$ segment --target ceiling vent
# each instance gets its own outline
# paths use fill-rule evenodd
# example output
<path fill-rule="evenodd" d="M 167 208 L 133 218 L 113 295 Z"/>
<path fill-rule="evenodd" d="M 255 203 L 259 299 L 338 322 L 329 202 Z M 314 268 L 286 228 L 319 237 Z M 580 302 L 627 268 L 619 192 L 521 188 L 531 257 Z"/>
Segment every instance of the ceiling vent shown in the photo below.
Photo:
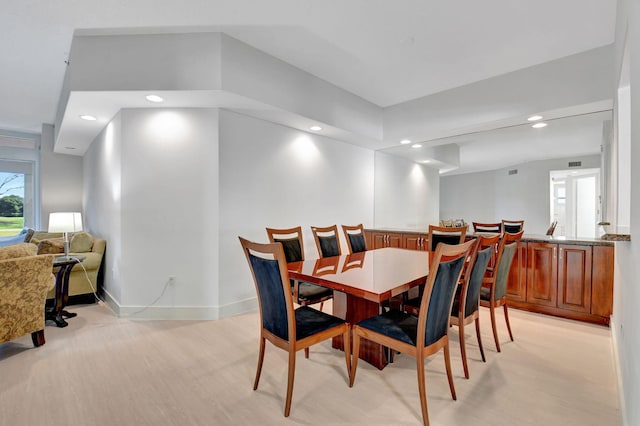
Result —
<path fill-rule="evenodd" d="M 513 169 L 508 171 L 508 175 L 514 175 L 518 174 L 518 170 L 517 169 Z"/>
<path fill-rule="evenodd" d="M 581 167 L 581 161 L 575 161 L 573 162 L 568 162 L 568 167 Z"/>

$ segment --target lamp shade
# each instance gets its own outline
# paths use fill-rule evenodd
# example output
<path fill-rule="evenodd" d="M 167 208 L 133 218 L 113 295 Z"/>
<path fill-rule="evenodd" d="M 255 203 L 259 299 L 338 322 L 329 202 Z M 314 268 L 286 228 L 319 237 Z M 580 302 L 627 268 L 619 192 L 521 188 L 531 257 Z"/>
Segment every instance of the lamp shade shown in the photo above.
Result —
<path fill-rule="evenodd" d="M 81 213 L 77 212 L 58 212 L 54 213 L 50 213 L 49 220 L 48 232 L 75 232 L 83 230 Z"/>

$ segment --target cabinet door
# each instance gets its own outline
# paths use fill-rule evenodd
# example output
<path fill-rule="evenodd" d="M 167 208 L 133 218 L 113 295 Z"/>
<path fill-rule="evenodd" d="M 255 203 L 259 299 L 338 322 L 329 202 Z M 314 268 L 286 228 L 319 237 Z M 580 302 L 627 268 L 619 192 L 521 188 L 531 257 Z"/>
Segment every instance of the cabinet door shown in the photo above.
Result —
<path fill-rule="evenodd" d="M 402 234 L 387 234 L 387 247 L 402 248 L 403 246 L 403 238 Z"/>
<path fill-rule="evenodd" d="M 580 312 L 590 313 L 591 309 L 592 258 L 592 250 L 591 246 L 572 245 L 560 245 L 558 259 L 558 307 L 564 309 Z"/>
<path fill-rule="evenodd" d="M 383 233 L 374 232 L 371 234 L 372 238 L 373 249 L 377 249 L 386 247 L 387 238 L 387 234 Z"/>
<path fill-rule="evenodd" d="M 526 302 L 527 290 L 527 242 L 519 242 L 516 253 L 514 256 L 509 274 L 507 285 L 507 295 L 510 300 L 522 302 Z"/>
<path fill-rule="evenodd" d="M 557 244 L 535 243 L 527 243 L 527 288 L 526 299 L 528 303 L 556 307 L 557 297 Z"/>
<path fill-rule="evenodd" d="M 612 314 L 613 300 L 614 259 L 614 247 L 608 246 L 593 246 L 592 291 L 591 314 L 598 315 L 607 318 Z"/>
<path fill-rule="evenodd" d="M 427 251 L 427 237 L 422 235 L 405 234 L 403 241 L 403 248 L 414 250 Z"/>

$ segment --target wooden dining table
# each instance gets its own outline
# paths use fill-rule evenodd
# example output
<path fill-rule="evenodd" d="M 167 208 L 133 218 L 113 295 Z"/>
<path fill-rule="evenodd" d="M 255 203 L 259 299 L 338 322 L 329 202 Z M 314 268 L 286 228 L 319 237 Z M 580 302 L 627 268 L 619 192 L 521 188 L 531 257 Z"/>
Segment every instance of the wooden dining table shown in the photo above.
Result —
<path fill-rule="evenodd" d="M 352 324 L 381 313 L 383 302 L 412 288 L 425 283 L 429 270 L 429 252 L 394 248 L 383 248 L 359 253 L 288 263 L 288 269 L 290 278 L 323 286 L 334 290 L 333 303 L 333 314 Z M 360 350 L 360 358 L 381 369 L 388 363 L 383 346 L 363 339 Z M 344 350 L 342 337 L 333 338 L 332 347 Z"/>

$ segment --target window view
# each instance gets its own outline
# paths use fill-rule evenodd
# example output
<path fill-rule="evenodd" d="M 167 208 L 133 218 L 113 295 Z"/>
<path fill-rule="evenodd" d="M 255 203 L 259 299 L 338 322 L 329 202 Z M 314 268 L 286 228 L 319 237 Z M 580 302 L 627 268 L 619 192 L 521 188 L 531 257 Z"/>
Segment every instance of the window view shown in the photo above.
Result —
<path fill-rule="evenodd" d="M 551 222 L 558 221 L 554 235 L 576 238 L 583 237 L 595 238 L 597 226 L 600 215 L 600 169 L 581 169 L 579 170 L 568 170 L 554 171 L 550 172 L 551 196 L 550 210 L 551 214 Z"/>
<path fill-rule="evenodd" d="M 8 236 L 18 234 L 25 225 L 24 214 L 25 174 L 15 173 L 0 172 L 0 236 Z"/>

